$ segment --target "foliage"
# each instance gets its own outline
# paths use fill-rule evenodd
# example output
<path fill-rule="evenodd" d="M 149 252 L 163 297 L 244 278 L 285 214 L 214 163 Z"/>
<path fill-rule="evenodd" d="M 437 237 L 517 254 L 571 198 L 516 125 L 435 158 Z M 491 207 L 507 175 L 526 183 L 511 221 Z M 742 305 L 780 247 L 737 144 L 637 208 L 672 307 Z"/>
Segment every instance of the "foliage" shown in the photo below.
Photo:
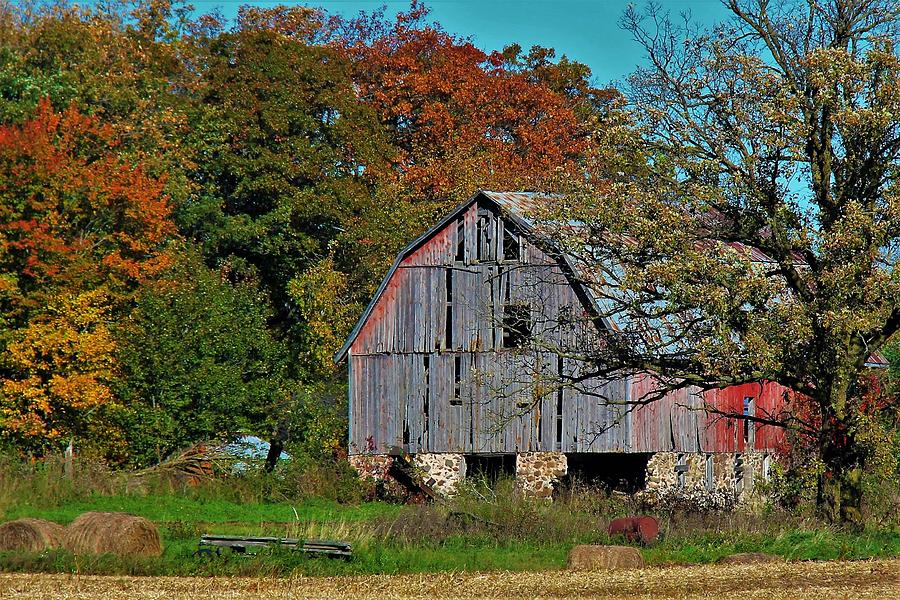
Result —
<path fill-rule="evenodd" d="M 470 42 L 447 33 L 438 24 L 427 22 L 428 8 L 414 1 L 409 12 L 399 14 L 394 22 L 386 21 L 379 12 L 340 24 L 337 42 L 350 55 L 361 100 L 373 108 L 399 150 L 392 166 L 402 196 L 436 202 L 446 211 L 446 201 L 459 202 L 477 189 L 545 189 L 556 171 L 575 173 L 589 146 L 595 111 L 585 110 L 603 95 L 589 85 L 590 69 L 563 57 L 558 66 L 552 63 L 553 50 L 536 48 L 525 58 L 514 45 L 503 52 L 484 53 Z"/>
<path fill-rule="evenodd" d="M 898 15 L 895 2 L 857 4 L 840 0 L 814 4 L 734 0 L 727 3 L 734 18 L 710 31 L 671 18 L 658 4 L 627 11 L 622 23 L 648 51 L 649 65 L 630 78 L 629 105 L 609 117 L 586 187 L 576 180 L 572 197 L 557 207 L 549 226 L 573 256 L 619 331 L 585 358 L 606 376 L 649 370 L 661 374 L 661 387 L 719 387 L 759 380 L 777 381 L 793 392 L 789 411 L 755 418 L 802 433 L 824 465 L 817 482 L 817 504 L 834 519 L 858 521 L 862 473 L 877 458 L 863 438 L 870 429 L 858 415 L 863 402 L 862 376 L 870 359 L 900 327 L 899 279 L 895 264 L 900 221 L 897 170 L 900 157 L 900 59 L 896 54 Z M 884 406 L 896 406 L 896 396 L 886 396 Z M 647 335 L 649 328 L 666 331 L 662 336 Z M 567 227 L 574 220 L 584 222 L 583 228 Z"/>
<path fill-rule="evenodd" d="M 353 297 L 347 277 L 335 268 L 334 259 L 327 258 L 290 282 L 288 288 L 289 294 L 296 304 L 302 320 L 303 333 L 300 338 L 303 345 L 310 349 L 308 356 L 310 362 L 309 371 L 315 373 L 329 373 L 333 367 L 333 357 L 342 346 L 362 310 L 360 303 L 347 300 Z"/>
<path fill-rule="evenodd" d="M 5 351 L 0 369 L 3 434 L 18 441 L 22 451 L 43 450 L 75 435 L 89 448 L 104 448 L 121 459 L 121 436 L 110 419 L 119 406 L 109 386 L 116 368 L 111 324 L 135 288 L 169 264 L 166 244 L 174 230 L 161 180 L 147 176 L 140 165 L 125 160 L 116 151 L 117 139 L 110 128 L 72 108 L 59 113 L 42 100 L 34 117 L 19 126 L 0 126 L 0 279 L 3 283 L 0 314 L 4 329 L 0 341 Z"/>
<path fill-rule="evenodd" d="M 117 327 L 119 374 L 115 389 L 117 395 L 129 408 L 123 418 L 129 446 L 129 464 L 144 465 L 158 462 L 175 451 L 201 441 L 227 438 L 241 432 L 266 433 L 271 409 L 286 392 L 282 388 L 285 352 L 266 327 L 268 313 L 266 301 L 255 288 L 245 285 L 232 285 L 222 279 L 221 275 L 206 268 L 198 257 L 188 254 L 158 280 L 144 287 L 137 296 L 134 310 Z"/>
<path fill-rule="evenodd" d="M 300 35 L 289 35 L 267 25 L 252 11 L 242 12 L 234 30 L 208 33 L 193 40 L 204 71 L 191 93 L 198 148 L 204 155 L 190 175 L 199 185 L 197 196 L 177 213 L 181 229 L 200 244 L 207 262 L 226 273 L 230 281 L 245 281 L 261 287 L 275 311 L 271 323 L 279 334 L 297 342 L 292 349 L 301 347 L 291 331 L 298 323 L 296 306 L 286 286 L 329 255 L 330 244 L 342 235 L 342 225 L 358 207 L 367 203 L 372 187 L 369 166 L 383 160 L 390 148 L 371 112 L 357 101 L 346 60 L 327 47 L 314 45 Z M 301 21 L 315 18 L 315 12 L 300 8 L 284 14 Z"/>
<path fill-rule="evenodd" d="M 86 441 L 87 448 L 104 445 L 90 440 L 99 439 L 112 446 L 121 443 L 122 433 L 113 426 L 109 418 L 122 408 L 109 387 L 114 377 L 116 343 L 109 328 L 110 320 L 108 301 L 103 289 L 74 295 L 65 295 L 52 301 L 45 314 L 32 320 L 27 327 L 16 331 L 7 347 L 3 365 L 13 376 L 0 379 L 0 414 L 5 436 L 22 450 L 40 450 L 71 437 Z"/>

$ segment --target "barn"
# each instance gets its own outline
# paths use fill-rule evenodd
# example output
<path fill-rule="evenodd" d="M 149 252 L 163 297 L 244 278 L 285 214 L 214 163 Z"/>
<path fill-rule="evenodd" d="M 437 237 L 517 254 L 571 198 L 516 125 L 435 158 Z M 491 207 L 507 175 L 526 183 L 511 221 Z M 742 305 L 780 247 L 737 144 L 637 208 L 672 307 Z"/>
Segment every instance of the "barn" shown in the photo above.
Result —
<path fill-rule="evenodd" d="M 789 396 L 784 388 L 767 382 L 705 392 L 690 388 L 671 392 L 653 403 L 636 407 L 634 401 L 652 388 L 651 375 L 636 375 L 614 380 L 580 381 L 577 386 L 554 384 L 579 371 L 579 364 L 563 350 L 593 343 L 597 327 L 614 326 L 592 317 L 597 311 L 590 293 L 578 284 L 570 266 L 542 251 L 526 213 L 539 198 L 532 193 L 479 191 L 401 251 L 335 360 L 346 361 L 349 380 L 349 450 L 351 463 L 365 476 L 385 477 L 396 456 L 409 457 L 434 489 L 449 494 L 466 474 L 514 473 L 523 490 L 539 497 L 549 496 L 561 478 L 575 476 L 621 488 L 747 497 L 761 478 L 767 478 L 771 455 L 785 443 L 781 428 L 717 416 L 703 409 L 711 404 L 730 414 L 778 414 Z"/>

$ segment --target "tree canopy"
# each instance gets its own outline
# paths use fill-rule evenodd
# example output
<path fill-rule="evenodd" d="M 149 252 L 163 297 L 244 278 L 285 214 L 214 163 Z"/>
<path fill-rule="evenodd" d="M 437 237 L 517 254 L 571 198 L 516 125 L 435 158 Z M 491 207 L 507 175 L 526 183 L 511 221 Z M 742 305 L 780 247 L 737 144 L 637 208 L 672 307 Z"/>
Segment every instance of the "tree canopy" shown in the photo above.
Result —
<path fill-rule="evenodd" d="M 900 275 L 896 260 L 900 227 L 900 58 L 897 53 L 900 8 L 893 2 L 772 2 L 765 0 L 728 0 L 732 19 L 709 31 L 695 26 L 686 16 L 676 20 L 656 4 L 626 11 L 622 23 L 646 49 L 650 64 L 629 79 L 628 102 L 605 133 L 587 185 L 575 181 L 573 195 L 547 220 L 553 234 L 579 259 L 582 272 L 621 330 L 588 358 L 604 374 L 651 370 L 661 375 L 662 388 L 696 385 L 708 388 L 761 380 L 773 380 L 796 392 L 802 405 L 773 420 L 805 436 L 821 462 L 817 494 L 833 518 L 858 519 L 859 485 L 870 450 L 864 439 L 879 422 L 860 410 L 868 362 L 900 329 Z M 566 226 L 574 219 L 585 225 L 574 230 Z M 664 333 L 648 337 L 647 327 Z"/>

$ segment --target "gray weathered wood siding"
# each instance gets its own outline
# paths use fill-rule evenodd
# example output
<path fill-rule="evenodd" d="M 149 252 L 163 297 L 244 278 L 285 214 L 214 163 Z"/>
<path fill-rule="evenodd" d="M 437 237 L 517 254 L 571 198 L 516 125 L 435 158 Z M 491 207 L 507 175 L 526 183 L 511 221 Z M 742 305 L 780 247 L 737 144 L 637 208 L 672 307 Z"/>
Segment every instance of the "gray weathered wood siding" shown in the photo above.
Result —
<path fill-rule="evenodd" d="M 517 256 L 504 258 L 504 223 L 492 201 L 481 197 L 403 256 L 349 346 L 350 408 L 350 451 L 385 453 L 394 445 L 412 452 L 510 453 L 527 451 L 598 452 L 736 452 L 751 445 L 760 451 L 784 445 L 784 433 L 772 427 L 755 427 L 752 439 L 736 419 L 715 417 L 702 409 L 709 405 L 739 414 L 746 399 L 753 398 L 755 414 L 775 415 L 784 409 L 787 391 L 779 385 L 766 382 L 701 393 L 696 389 L 677 390 L 649 404 L 626 412 L 624 402 L 637 402 L 656 389 L 651 376 L 643 375 L 607 383 L 589 379 L 576 385 L 559 386 L 559 376 L 579 376 L 579 363 L 559 357 L 559 349 L 582 349 L 596 340 L 595 323 L 559 264 L 521 236 Z M 504 306 L 527 310 L 532 342 L 521 348 L 504 348 Z"/>
<path fill-rule="evenodd" d="M 558 264 L 521 236 L 519 257 L 503 261 L 503 223 L 491 207 L 476 203 L 401 262 L 350 349 L 351 372 L 351 452 L 386 452 L 392 446 L 400 446 L 411 452 L 507 453 L 528 451 L 603 452 L 628 450 L 630 421 L 615 403 L 626 401 L 627 382 L 597 383 L 587 382 L 560 390 L 556 382 L 558 372 L 575 373 L 578 365 L 558 358 L 553 349 L 587 343 L 582 318 L 587 312 Z M 527 307 L 536 344 L 528 349 L 503 348 L 503 310 L 508 303 Z M 458 243 L 458 233 L 463 232 L 462 252 Z"/>

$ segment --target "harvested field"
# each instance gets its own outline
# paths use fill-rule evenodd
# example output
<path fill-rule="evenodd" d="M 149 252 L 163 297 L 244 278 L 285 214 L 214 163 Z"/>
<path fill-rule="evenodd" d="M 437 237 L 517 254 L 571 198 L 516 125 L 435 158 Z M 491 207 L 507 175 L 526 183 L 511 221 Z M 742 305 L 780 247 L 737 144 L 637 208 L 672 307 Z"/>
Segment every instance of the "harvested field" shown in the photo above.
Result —
<path fill-rule="evenodd" d="M 879 599 L 900 597 L 900 560 L 773 563 L 750 565 L 716 565 L 658 568 L 600 573 L 566 572 L 425 574 L 397 576 L 271 579 L 267 578 L 241 578 L 109 577 L 64 575 L 0 574 L 0 598 L 60 598 L 88 600 L 117 597 L 139 598 L 200 599 L 264 598 L 270 600 L 293 598 L 719 598 L 765 599 L 770 600 L 802 598 Z"/>

